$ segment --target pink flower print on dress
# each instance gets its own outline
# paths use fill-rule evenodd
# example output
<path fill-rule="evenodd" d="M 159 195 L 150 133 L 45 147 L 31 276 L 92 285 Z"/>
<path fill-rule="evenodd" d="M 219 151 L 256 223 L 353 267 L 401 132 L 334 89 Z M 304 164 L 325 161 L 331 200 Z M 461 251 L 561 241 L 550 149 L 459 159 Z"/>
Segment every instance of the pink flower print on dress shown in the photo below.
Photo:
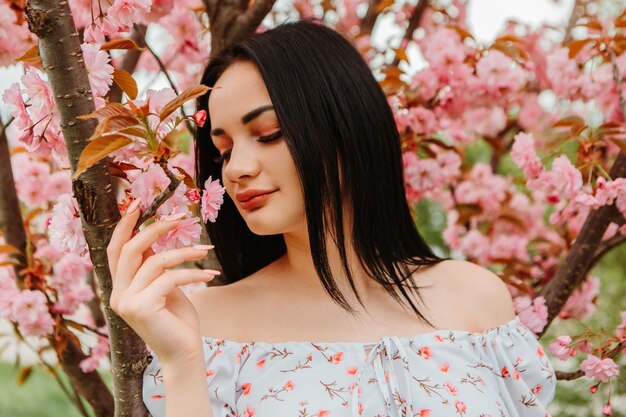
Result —
<path fill-rule="evenodd" d="M 456 396 L 458 395 L 458 391 L 456 387 L 451 384 L 450 382 L 446 382 L 444 385 L 448 392 L 454 396 Z"/>
<path fill-rule="evenodd" d="M 251 408 L 249 407 L 251 406 L 247 406 L 244 412 L 245 417 L 253 417 L 255 413 L 255 410 Z"/>
<path fill-rule="evenodd" d="M 439 368 L 441 372 L 447 373 L 449 369 L 450 365 L 447 363 L 441 364 Z"/>
<path fill-rule="evenodd" d="M 353 376 L 357 374 L 358 370 L 358 368 L 356 367 L 350 367 L 346 370 L 348 374 Z"/>
<path fill-rule="evenodd" d="M 457 401 L 455 404 L 455 407 L 458 413 L 461 414 L 465 413 L 466 409 L 466 407 L 465 403 L 461 401 Z"/>
<path fill-rule="evenodd" d="M 422 346 L 418 352 L 419 356 L 420 355 L 425 359 L 427 360 L 431 358 L 432 357 L 432 353 L 430 348 L 427 346 Z"/>
<path fill-rule="evenodd" d="M 326 410 L 320 410 L 317 415 L 317 417 L 328 417 L 330 415 L 330 411 Z"/>
<path fill-rule="evenodd" d="M 429 409 L 422 409 L 421 411 L 420 409 L 419 417 L 430 417 L 431 415 L 431 410 Z"/>
<path fill-rule="evenodd" d="M 241 384 L 244 391 L 243 391 L 242 395 L 246 396 L 249 395 L 250 392 L 252 388 L 252 384 L 248 383 Z"/>
<path fill-rule="evenodd" d="M 334 364 L 338 364 L 342 361 L 343 357 L 343 352 L 339 352 L 331 356 L 330 361 Z"/>
<path fill-rule="evenodd" d="M 293 381 L 291 380 L 290 380 L 285 383 L 284 388 L 286 391 L 290 391 L 294 389 L 295 385 Z"/>
<path fill-rule="evenodd" d="M 266 361 L 265 359 L 262 359 L 257 362 L 256 367 L 259 368 L 263 367 Z"/>

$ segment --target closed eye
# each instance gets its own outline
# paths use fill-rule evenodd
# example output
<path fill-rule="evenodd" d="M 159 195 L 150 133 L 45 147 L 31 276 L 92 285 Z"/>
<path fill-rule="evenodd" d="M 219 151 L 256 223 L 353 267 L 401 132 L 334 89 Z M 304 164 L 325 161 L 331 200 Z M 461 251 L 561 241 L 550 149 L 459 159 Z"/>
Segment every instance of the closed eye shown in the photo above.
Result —
<path fill-rule="evenodd" d="M 279 139 L 282 135 L 282 131 L 278 131 L 272 135 L 266 136 L 262 136 L 258 138 L 258 141 L 262 143 L 268 143 L 273 142 Z M 218 157 L 213 159 L 213 162 L 217 164 L 221 164 L 229 159 L 232 151 L 232 149 L 224 152 Z"/>

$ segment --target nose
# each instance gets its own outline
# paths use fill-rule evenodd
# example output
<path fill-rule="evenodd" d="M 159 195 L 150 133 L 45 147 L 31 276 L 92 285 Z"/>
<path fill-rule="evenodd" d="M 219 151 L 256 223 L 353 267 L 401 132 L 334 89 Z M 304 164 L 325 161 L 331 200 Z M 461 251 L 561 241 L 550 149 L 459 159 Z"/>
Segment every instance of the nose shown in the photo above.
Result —
<path fill-rule="evenodd" d="M 240 140 L 233 147 L 231 151 L 230 158 L 225 162 L 223 174 L 230 182 L 237 182 L 247 177 L 253 178 L 259 173 L 261 164 L 257 157 L 256 153 L 251 145 L 247 145 L 244 140 Z"/>

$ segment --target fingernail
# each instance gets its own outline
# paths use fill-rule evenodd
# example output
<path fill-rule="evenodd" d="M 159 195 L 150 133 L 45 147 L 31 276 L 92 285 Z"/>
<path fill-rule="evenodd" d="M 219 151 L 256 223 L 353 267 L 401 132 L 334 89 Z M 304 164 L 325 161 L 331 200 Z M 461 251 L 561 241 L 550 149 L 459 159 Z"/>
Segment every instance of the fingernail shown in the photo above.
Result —
<path fill-rule="evenodd" d="M 186 215 L 186 213 L 177 213 L 179 214 L 163 216 L 162 215 L 161 220 L 168 221 L 174 221 L 179 220 L 185 217 Z"/>
<path fill-rule="evenodd" d="M 131 203 L 127 209 L 126 214 L 132 214 L 139 206 L 141 202 L 141 200 L 142 199 L 138 198 Z"/>
<path fill-rule="evenodd" d="M 208 269 L 203 269 L 204 272 L 215 275 L 221 275 L 221 272 L 216 270 Z"/>
<path fill-rule="evenodd" d="M 214 248 L 214 245 L 193 245 L 194 250 L 195 249 L 202 250 L 209 250 Z"/>

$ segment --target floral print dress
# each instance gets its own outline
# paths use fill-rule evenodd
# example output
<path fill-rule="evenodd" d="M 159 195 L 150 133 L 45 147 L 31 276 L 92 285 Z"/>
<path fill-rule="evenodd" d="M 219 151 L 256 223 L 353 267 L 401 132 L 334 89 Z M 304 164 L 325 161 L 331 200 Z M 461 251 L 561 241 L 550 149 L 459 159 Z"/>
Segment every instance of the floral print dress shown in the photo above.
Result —
<path fill-rule="evenodd" d="M 516 317 L 509 322 L 481 332 L 454 330 L 439 330 L 411 337 L 386 336 L 374 343 L 287 342 L 277 343 L 255 342 L 244 343 L 203 336 L 207 380 L 214 417 L 349 417 L 462 416 L 483 417 L 548 416 L 547 407 L 554 397 L 556 382 L 555 373 L 544 350 L 534 334 Z M 159 362 L 155 356 L 144 372 L 143 399 L 153 417 L 164 417 L 166 396 Z"/>

